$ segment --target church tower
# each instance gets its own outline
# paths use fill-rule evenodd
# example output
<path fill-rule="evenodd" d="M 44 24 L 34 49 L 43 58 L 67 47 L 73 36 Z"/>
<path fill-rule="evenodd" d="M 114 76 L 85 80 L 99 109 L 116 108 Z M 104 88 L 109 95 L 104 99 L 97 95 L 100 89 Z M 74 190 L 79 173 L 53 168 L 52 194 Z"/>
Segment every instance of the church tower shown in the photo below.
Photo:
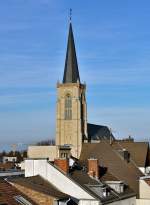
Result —
<path fill-rule="evenodd" d="M 87 141 L 87 109 L 85 93 L 86 89 L 86 85 L 81 83 L 80 78 L 76 54 L 74 39 L 72 25 L 70 21 L 69 27 L 69 31 L 67 48 L 65 64 L 63 80 L 62 83 L 57 83 L 57 103 L 56 126 L 56 145 L 58 146 L 62 146 L 66 145 L 70 147 L 72 156 L 79 158 L 82 146 L 82 144 L 86 139 Z"/>

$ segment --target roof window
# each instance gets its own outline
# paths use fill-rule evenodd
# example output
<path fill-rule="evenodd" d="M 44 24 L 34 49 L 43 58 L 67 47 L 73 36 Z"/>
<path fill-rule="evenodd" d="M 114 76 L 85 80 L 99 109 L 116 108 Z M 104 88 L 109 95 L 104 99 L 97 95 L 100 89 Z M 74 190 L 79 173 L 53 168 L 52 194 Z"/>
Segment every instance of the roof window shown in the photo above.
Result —
<path fill-rule="evenodd" d="M 20 195 L 18 195 L 14 197 L 15 200 L 22 205 L 32 205 L 30 202 Z"/>

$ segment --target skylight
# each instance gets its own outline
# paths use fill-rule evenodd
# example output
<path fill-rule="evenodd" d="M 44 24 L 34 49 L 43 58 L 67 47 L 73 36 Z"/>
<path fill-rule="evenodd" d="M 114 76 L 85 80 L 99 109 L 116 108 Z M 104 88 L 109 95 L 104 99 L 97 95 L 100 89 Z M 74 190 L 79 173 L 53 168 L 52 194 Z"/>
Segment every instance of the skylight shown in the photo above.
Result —
<path fill-rule="evenodd" d="M 32 205 L 30 202 L 20 195 L 18 195 L 14 197 L 15 200 L 22 205 Z"/>

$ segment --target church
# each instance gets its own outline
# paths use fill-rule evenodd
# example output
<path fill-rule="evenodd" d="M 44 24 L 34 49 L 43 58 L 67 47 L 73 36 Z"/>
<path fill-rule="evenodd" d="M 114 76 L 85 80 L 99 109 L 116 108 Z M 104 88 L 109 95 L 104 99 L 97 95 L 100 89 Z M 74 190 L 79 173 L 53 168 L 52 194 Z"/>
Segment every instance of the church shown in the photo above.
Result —
<path fill-rule="evenodd" d="M 90 124 L 87 119 L 87 113 L 86 90 L 86 85 L 81 82 L 76 53 L 72 24 L 70 20 L 67 48 L 65 63 L 64 73 L 62 83 L 57 82 L 57 101 L 56 110 L 57 108 L 56 115 L 56 148 L 53 147 L 50 149 L 56 153 L 50 155 L 52 156 L 59 152 L 58 156 L 63 156 L 68 155 L 68 150 L 70 150 L 70 154 L 74 157 L 79 159 L 80 155 L 83 143 L 91 142 L 98 142 L 103 139 L 106 139 L 111 141 L 115 138 L 112 134 L 110 129 L 106 126 Z M 40 147 L 29 147 L 29 158 L 35 156 L 39 157 L 38 153 L 41 152 Z"/>
<path fill-rule="evenodd" d="M 64 74 L 62 83 L 57 83 L 57 91 L 58 95 L 57 100 L 56 126 L 56 146 L 63 146 L 65 145 L 70 146 L 72 155 L 78 158 L 79 158 L 82 146 L 82 144 L 86 139 L 87 141 L 87 115 L 86 92 L 86 85 L 81 83 L 80 78 L 79 72 L 74 41 L 72 26 L 70 22 L 69 28 L 69 32 L 67 50 L 65 64 Z"/>

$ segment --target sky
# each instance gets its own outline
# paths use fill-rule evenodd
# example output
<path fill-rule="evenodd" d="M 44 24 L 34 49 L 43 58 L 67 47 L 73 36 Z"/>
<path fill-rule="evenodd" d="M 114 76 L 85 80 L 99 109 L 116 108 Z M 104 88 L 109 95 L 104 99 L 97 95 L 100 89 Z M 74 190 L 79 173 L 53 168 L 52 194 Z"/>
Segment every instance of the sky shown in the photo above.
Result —
<path fill-rule="evenodd" d="M 117 138 L 125 138 L 130 135 L 137 140 L 150 140 L 150 57 L 150 29 L 149 25 L 150 13 L 150 0 L 128 0 L 124 1 L 116 0 L 88 0 L 84 1 L 78 0 L 74 1 L 68 0 L 7 0 L 0 2 L 0 147 L 12 144 L 12 143 L 31 144 L 44 139 L 55 138 L 56 88 L 57 81 L 62 82 L 67 42 L 69 19 L 69 9 L 72 8 L 72 21 L 77 55 L 81 81 L 86 83 L 87 87 L 88 121 L 97 124 L 106 125 L 110 127 Z"/>

